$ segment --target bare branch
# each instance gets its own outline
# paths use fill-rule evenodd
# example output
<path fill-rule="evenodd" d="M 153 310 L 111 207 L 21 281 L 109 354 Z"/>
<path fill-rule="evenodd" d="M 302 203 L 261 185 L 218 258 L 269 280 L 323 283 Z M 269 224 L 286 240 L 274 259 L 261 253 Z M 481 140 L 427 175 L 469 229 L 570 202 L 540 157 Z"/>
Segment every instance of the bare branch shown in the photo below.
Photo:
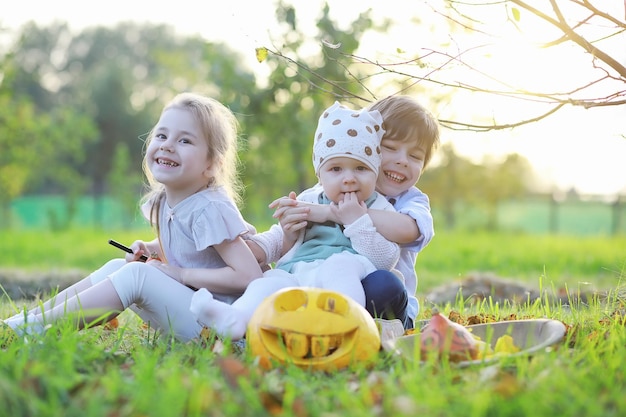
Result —
<path fill-rule="evenodd" d="M 304 73 L 311 75 L 316 78 L 332 86 L 341 92 L 345 93 L 346 97 L 352 97 L 357 98 L 361 100 L 367 101 L 371 101 L 364 97 L 358 96 L 342 87 L 339 83 L 321 76 L 321 75 L 302 63 L 295 60 L 277 51 L 267 49 L 269 53 L 282 59 L 283 59 L 289 63 L 293 64 L 300 70 L 304 71 Z M 333 91 L 331 91 L 321 88 L 307 77 L 305 78 L 312 86 L 316 88 L 334 95 L 339 96 Z M 298 73 L 302 75 L 302 71 L 297 71 Z"/>
<path fill-rule="evenodd" d="M 558 5 L 554 0 L 549 0 L 559 20 L 555 20 L 540 11 L 520 0 L 509 0 L 514 3 L 555 26 L 559 29 L 571 40 L 583 48 L 589 53 L 603 61 L 617 72 L 626 80 L 626 67 L 620 63 L 611 56 L 593 45 L 584 38 L 576 33 L 567 23 L 564 18 Z"/>
<path fill-rule="evenodd" d="M 559 104 L 549 111 L 541 115 L 532 118 L 519 121 L 514 123 L 506 124 L 480 125 L 439 119 L 439 122 L 452 130 L 467 130 L 485 132 L 490 131 L 510 129 L 542 120 L 555 113 L 566 104 Z"/>
<path fill-rule="evenodd" d="M 613 84 L 626 86 L 626 66 L 613 56 L 598 46 L 600 41 L 626 33 L 626 22 L 593 6 L 589 0 L 549 0 L 542 3 L 551 7 L 552 12 L 539 10 L 523 0 L 486 0 L 482 2 L 471 1 L 449 0 L 448 13 L 431 8 L 437 15 L 446 18 L 456 27 L 484 36 L 493 36 L 477 27 L 480 22 L 462 9 L 471 6 L 492 6 L 500 4 L 511 4 L 523 9 L 557 29 L 561 36 L 554 40 L 543 42 L 542 46 L 546 48 L 570 42 L 577 45 L 592 56 L 588 67 L 596 71 L 574 86 L 568 86 L 556 91 L 532 91 L 499 78 L 489 68 L 485 69 L 474 63 L 470 57 L 482 48 L 489 48 L 489 43 L 460 48 L 453 52 L 424 48 L 419 56 L 408 59 L 390 60 L 386 62 L 353 54 L 343 54 L 339 48 L 334 48 L 332 56 L 327 56 L 327 60 L 333 61 L 343 70 L 346 77 L 341 82 L 320 76 L 314 69 L 277 51 L 268 51 L 273 55 L 297 67 L 297 71 L 310 85 L 339 97 L 346 97 L 370 102 L 376 96 L 369 82 L 375 78 L 388 79 L 399 83 L 396 93 L 400 93 L 417 85 L 432 85 L 448 89 L 451 93 L 460 91 L 513 99 L 551 108 L 536 116 L 513 122 L 503 123 L 495 121 L 491 124 L 479 124 L 448 120 L 439 120 L 442 125 L 455 130 L 467 130 L 484 131 L 510 129 L 547 118 L 566 106 L 589 108 L 626 105 L 626 87 L 614 88 Z M 589 39 L 582 35 L 592 25 L 597 25 L 598 20 L 610 25 L 598 27 L 603 30 L 599 39 Z M 569 1 L 583 16 L 569 21 L 560 5 Z M 345 83 L 357 83 L 371 98 L 352 93 Z M 521 30 L 516 21 L 509 16 L 509 22 Z M 447 74 L 454 74 L 461 80 L 452 80 Z M 597 93 L 607 90 L 606 85 L 610 88 L 609 93 Z"/>

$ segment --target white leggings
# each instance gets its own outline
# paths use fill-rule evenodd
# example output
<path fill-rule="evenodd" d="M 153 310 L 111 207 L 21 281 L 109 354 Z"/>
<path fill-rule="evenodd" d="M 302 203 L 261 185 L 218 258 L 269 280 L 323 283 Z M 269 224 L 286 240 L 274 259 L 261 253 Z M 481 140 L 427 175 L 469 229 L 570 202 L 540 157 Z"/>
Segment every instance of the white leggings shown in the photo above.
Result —
<path fill-rule="evenodd" d="M 191 310 L 199 322 L 206 326 L 214 329 L 219 335 L 237 340 L 244 337 L 247 326 L 255 311 L 265 298 L 282 289 L 289 287 L 312 287 L 333 290 L 351 298 L 363 307 L 365 303 L 365 295 L 361 280 L 376 269 L 366 257 L 345 252 L 332 255 L 326 260 L 296 263 L 291 273 L 278 269 L 273 269 L 265 272 L 262 277 L 251 282 L 242 296 L 230 305 L 214 300 L 211 294 L 205 289 L 201 289 L 195 294 L 191 303 Z"/>
<path fill-rule="evenodd" d="M 123 259 L 113 259 L 91 274 L 90 278 L 93 285 L 108 278 L 110 279 L 122 303 L 124 309 L 129 308 L 135 312 L 147 323 L 153 328 L 166 332 L 170 332 L 178 339 L 185 342 L 199 336 L 202 326 L 197 323 L 195 316 L 191 314 L 189 308 L 194 291 L 173 279 L 156 268 L 142 262 L 132 262 L 128 263 Z"/>

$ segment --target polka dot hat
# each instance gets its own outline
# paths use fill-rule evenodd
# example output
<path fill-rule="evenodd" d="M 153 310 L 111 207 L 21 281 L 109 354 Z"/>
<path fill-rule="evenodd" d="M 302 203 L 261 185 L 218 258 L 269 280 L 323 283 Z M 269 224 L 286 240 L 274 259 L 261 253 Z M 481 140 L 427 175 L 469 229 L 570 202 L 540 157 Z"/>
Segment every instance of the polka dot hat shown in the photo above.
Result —
<path fill-rule="evenodd" d="M 378 175 L 381 159 L 380 141 L 385 131 L 382 128 L 382 115 L 377 111 L 358 110 L 349 109 L 336 101 L 332 106 L 325 110 L 319 119 L 318 126 L 314 136 L 313 155 L 313 166 L 317 175 L 320 167 L 327 160 L 337 157 L 348 157 L 356 159 L 364 163 Z"/>

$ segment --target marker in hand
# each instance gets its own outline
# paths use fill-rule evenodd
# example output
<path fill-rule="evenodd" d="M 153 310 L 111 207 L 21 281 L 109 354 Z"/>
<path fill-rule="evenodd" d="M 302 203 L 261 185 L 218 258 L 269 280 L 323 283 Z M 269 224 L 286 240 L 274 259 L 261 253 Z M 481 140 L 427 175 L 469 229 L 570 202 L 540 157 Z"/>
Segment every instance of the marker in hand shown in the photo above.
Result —
<path fill-rule="evenodd" d="M 131 248 L 128 247 L 114 240 L 110 239 L 108 243 L 128 253 L 132 254 L 134 253 Z M 146 255 L 141 255 L 140 260 L 140 261 L 145 262 L 149 259 Z M 198 289 L 190 285 L 185 285 L 196 292 L 197 290 Z"/>
<path fill-rule="evenodd" d="M 107 242 L 110 244 L 128 253 L 132 254 L 134 253 L 131 248 L 128 247 L 114 240 L 111 239 Z M 140 260 L 140 261 L 145 262 L 149 259 L 146 255 L 141 255 Z"/>

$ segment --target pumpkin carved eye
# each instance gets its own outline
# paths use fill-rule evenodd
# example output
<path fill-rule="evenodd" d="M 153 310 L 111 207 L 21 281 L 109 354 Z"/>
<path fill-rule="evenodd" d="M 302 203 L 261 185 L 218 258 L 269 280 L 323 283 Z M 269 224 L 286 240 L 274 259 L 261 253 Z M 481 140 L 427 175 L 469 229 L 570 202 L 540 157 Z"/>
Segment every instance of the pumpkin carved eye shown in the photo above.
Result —
<path fill-rule="evenodd" d="M 349 313 L 349 307 L 346 298 L 342 297 L 337 297 L 337 294 L 327 293 L 323 293 L 317 298 L 318 308 L 321 310 L 345 316 Z"/>
<path fill-rule="evenodd" d="M 278 295 L 275 299 L 274 304 L 276 311 L 295 311 L 302 310 L 306 308 L 308 301 L 307 293 L 299 289 L 295 289 L 287 293 L 282 293 Z"/>

